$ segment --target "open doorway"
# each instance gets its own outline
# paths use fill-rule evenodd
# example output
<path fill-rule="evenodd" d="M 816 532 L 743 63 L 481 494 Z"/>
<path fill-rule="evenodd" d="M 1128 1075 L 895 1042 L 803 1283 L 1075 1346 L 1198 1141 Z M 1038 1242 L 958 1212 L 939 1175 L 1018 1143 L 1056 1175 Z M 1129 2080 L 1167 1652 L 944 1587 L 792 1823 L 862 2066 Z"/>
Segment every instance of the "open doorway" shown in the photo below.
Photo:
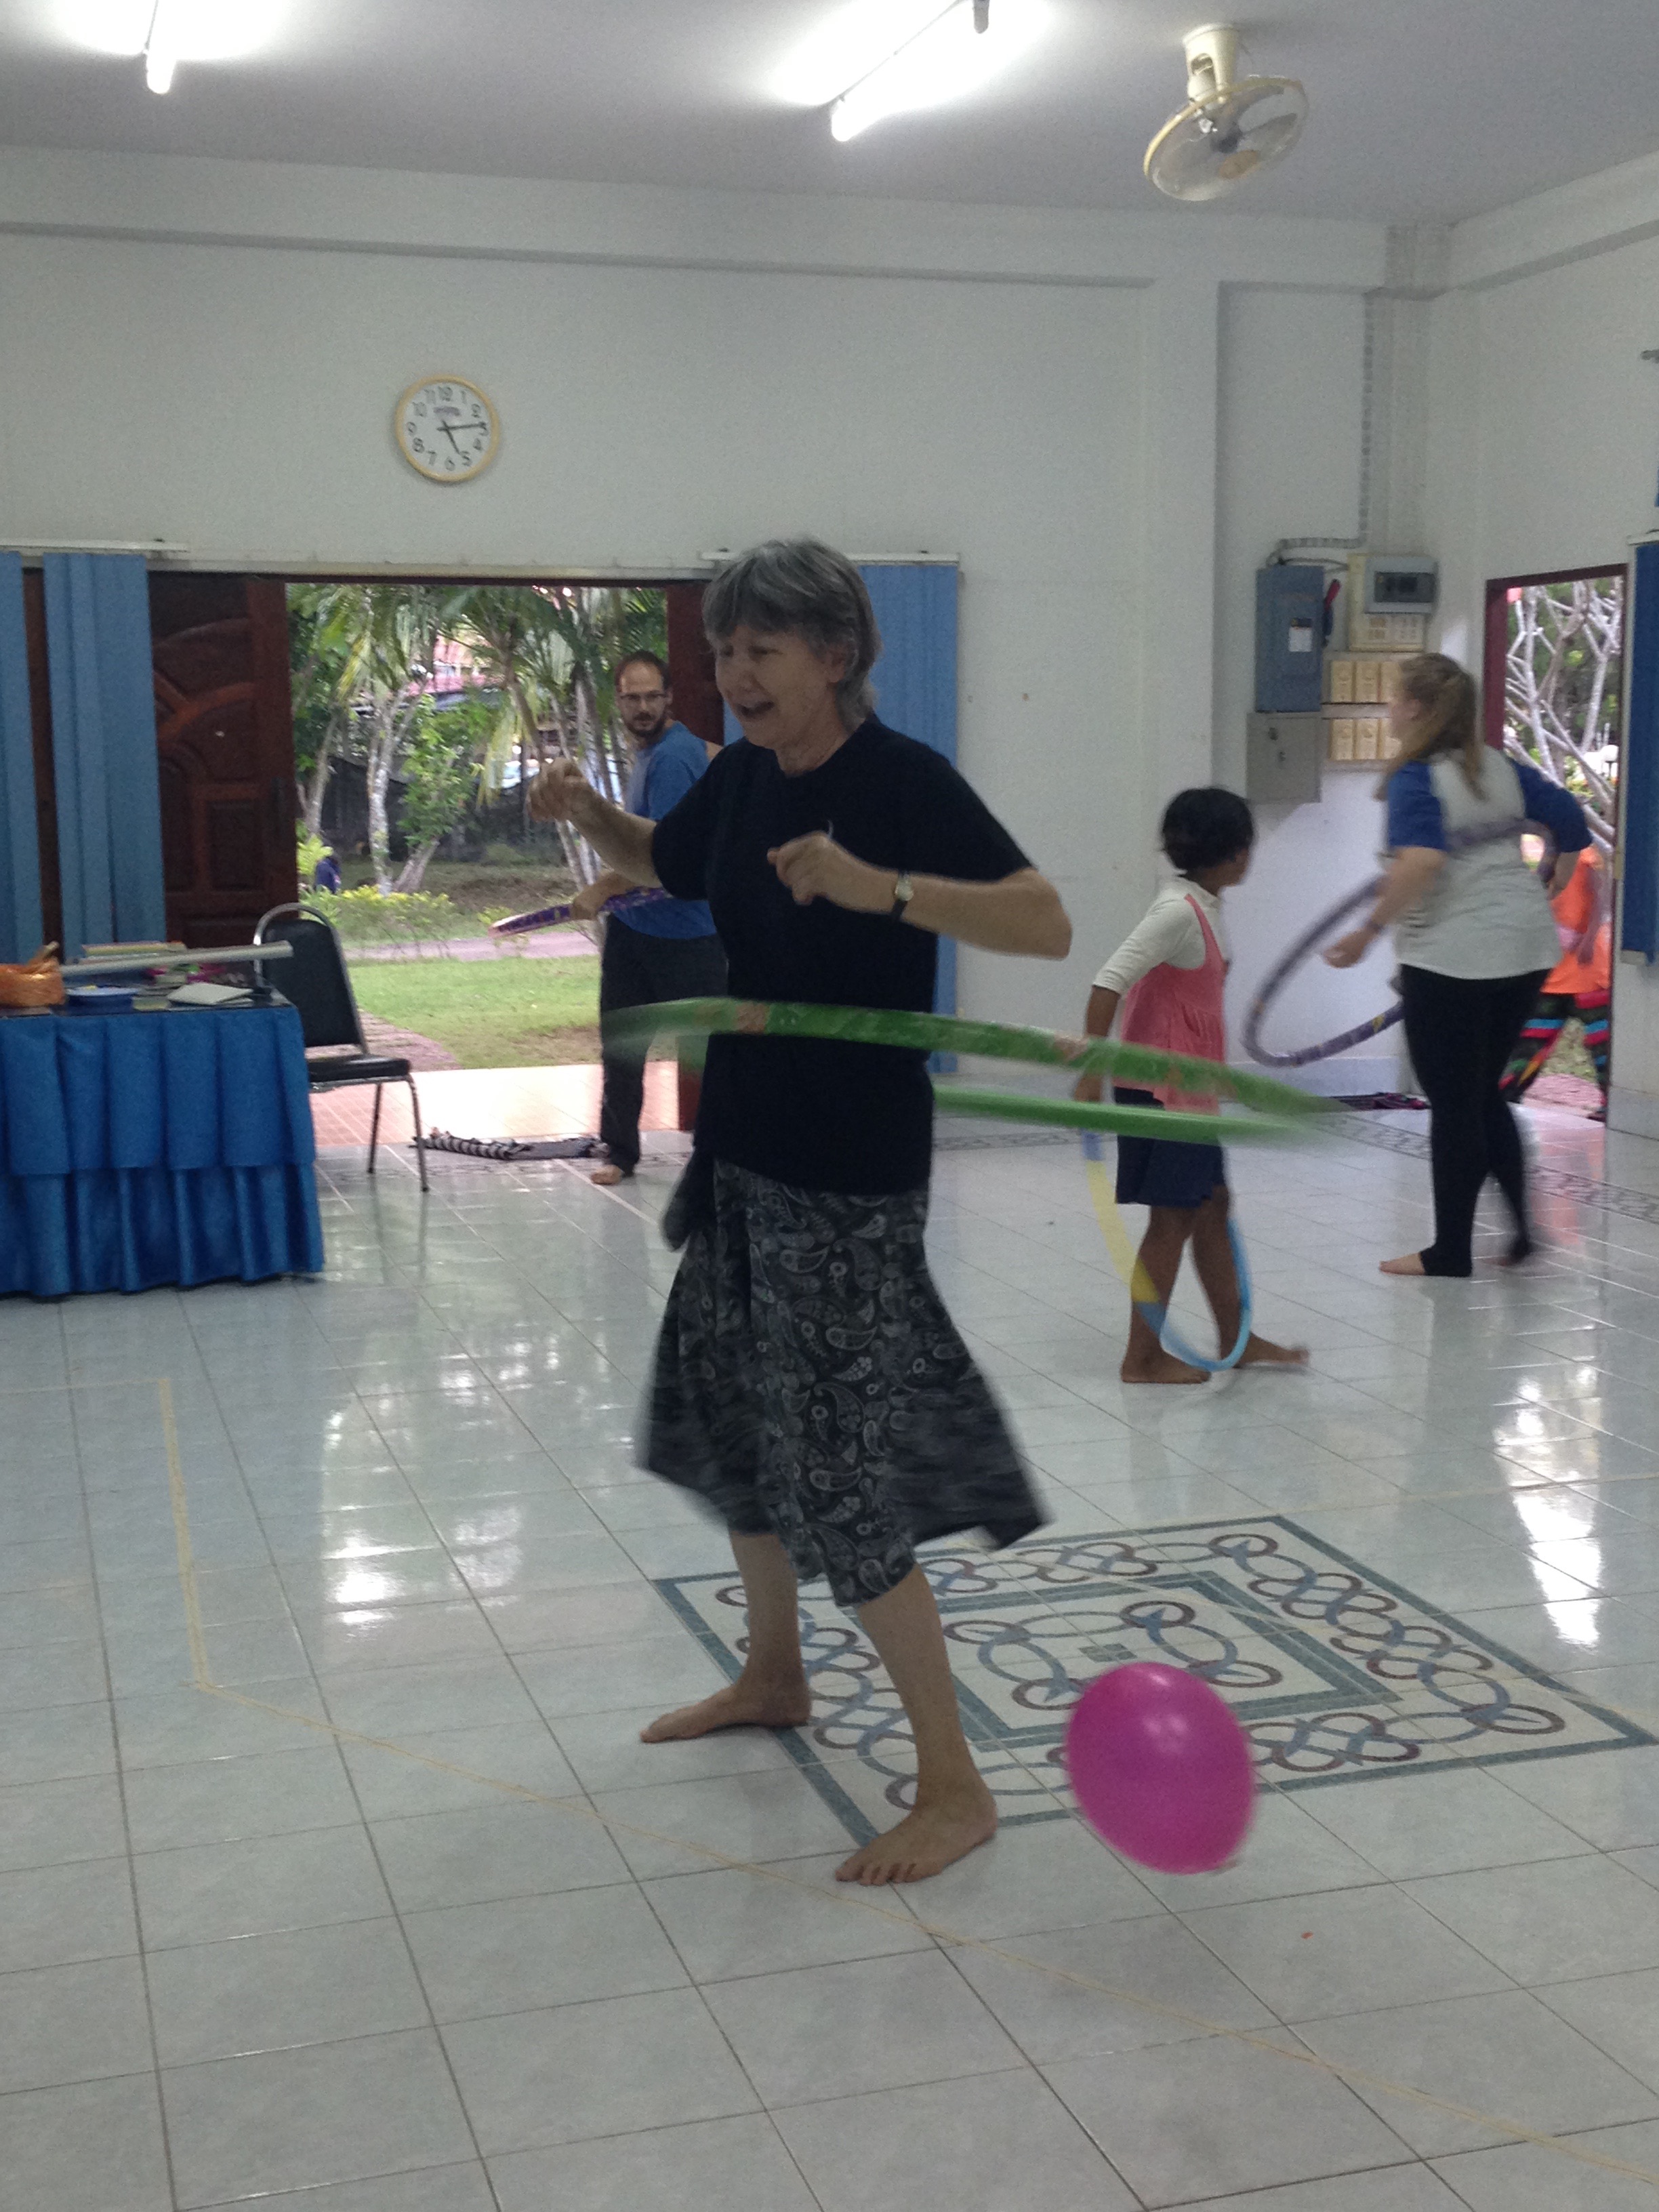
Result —
<path fill-rule="evenodd" d="M 291 583 L 288 596 L 302 884 L 307 899 L 339 929 L 364 1013 L 400 1034 L 395 1049 L 426 1066 L 497 1069 L 592 1063 L 599 1059 L 597 933 L 574 925 L 528 938 L 491 939 L 491 921 L 568 898 L 597 871 L 594 858 L 568 829 L 535 823 L 527 798 L 538 763 L 556 754 L 578 761 L 596 788 L 623 801 L 632 764 L 613 690 L 617 665 L 633 653 L 669 655 L 668 591 L 659 585 Z"/>
<path fill-rule="evenodd" d="M 1611 915 L 1616 872 L 1627 576 L 1622 565 L 1491 580 L 1486 587 L 1484 688 L 1486 742 L 1532 765 L 1575 794 L 1589 818 L 1595 842 L 1568 890 L 1555 903 L 1563 943 L 1563 966 L 1548 981 L 1516 1091 L 1536 1103 L 1576 1106 L 1599 1116 L 1604 1108 L 1610 1052 Z"/>

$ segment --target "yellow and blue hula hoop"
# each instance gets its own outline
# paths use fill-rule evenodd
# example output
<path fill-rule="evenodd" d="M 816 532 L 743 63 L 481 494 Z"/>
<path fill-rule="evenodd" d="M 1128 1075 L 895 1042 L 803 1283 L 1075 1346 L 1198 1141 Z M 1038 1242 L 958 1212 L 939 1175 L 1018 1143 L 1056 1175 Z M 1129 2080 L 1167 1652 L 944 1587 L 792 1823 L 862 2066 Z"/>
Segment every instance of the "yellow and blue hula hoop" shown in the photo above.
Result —
<path fill-rule="evenodd" d="M 1164 1349 L 1180 1360 L 1209 1372 L 1225 1372 L 1237 1364 L 1248 1346 L 1253 1330 L 1253 1294 L 1248 1261 L 1242 1237 L 1230 1212 L 1227 1227 L 1240 1294 L 1240 1325 L 1236 1342 L 1226 1356 L 1213 1359 L 1196 1351 L 1176 1331 L 1130 1240 L 1105 1164 L 1103 1147 L 1099 1135 L 1087 1131 L 1083 1138 L 1087 1176 L 1095 1211 L 1108 1250 L 1135 1307 L 1147 1322 Z"/>
<path fill-rule="evenodd" d="M 1236 1115 L 1090 1103 L 962 1086 L 935 1086 L 937 1110 L 1079 1129 L 1091 1198 L 1109 1255 L 1134 1304 L 1170 1355 L 1209 1372 L 1225 1372 L 1241 1360 L 1251 1334 L 1254 1302 L 1243 1241 L 1230 1218 L 1229 1233 L 1240 1291 L 1241 1320 L 1237 1340 L 1223 1358 L 1207 1358 L 1180 1338 L 1131 1243 L 1104 1162 L 1102 1138 L 1105 1133 L 1139 1135 L 1157 1140 L 1215 1144 L 1224 1132 L 1228 1140 L 1281 1142 L 1307 1138 L 1334 1111 L 1328 1102 L 1279 1082 L 1218 1063 L 1097 1038 L 1083 1044 L 1054 1031 L 896 1010 L 711 999 L 664 1003 L 623 1011 L 606 1017 L 608 1036 L 641 1040 L 662 1033 L 815 1038 L 1013 1060 L 1056 1066 L 1073 1074 L 1109 1073 L 1133 1083 L 1231 1099 L 1247 1110 Z"/>

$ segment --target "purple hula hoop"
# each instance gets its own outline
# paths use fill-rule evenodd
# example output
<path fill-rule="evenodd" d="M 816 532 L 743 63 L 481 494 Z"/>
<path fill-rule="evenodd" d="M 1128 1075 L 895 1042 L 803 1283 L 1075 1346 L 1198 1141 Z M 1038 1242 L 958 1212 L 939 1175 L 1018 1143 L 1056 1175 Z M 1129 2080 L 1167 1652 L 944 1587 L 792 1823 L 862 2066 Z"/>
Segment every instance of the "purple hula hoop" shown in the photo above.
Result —
<path fill-rule="evenodd" d="M 1330 1057 L 1378 1035 L 1403 1019 L 1403 1005 L 1399 1000 L 1373 1018 L 1318 1044 L 1288 1052 L 1273 1052 L 1261 1042 L 1261 1030 L 1267 1011 L 1291 976 L 1341 921 L 1378 892 L 1385 878 L 1379 875 L 1331 908 L 1299 938 L 1268 975 L 1252 1001 L 1243 1028 L 1243 1042 L 1248 1054 L 1259 1064 L 1273 1067 L 1301 1067 Z M 1542 837 L 1547 849 L 1538 873 L 1547 884 L 1557 854 L 1553 839 L 1544 825 L 1525 820 L 1449 836 L 1447 849 L 1454 854 L 1519 836 L 1529 830 Z"/>
<path fill-rule="evenodd" d="M 571 906 L 564 903 L 502 919 L 490 925 L 491 934 L 500 936 L 524 933 L 566 923 L 571 919 Z M 661 902 L 671 895 L 655 887 L 639 887 L 614 896 L 605 902 L 599 912 L 608 914 Z"/>

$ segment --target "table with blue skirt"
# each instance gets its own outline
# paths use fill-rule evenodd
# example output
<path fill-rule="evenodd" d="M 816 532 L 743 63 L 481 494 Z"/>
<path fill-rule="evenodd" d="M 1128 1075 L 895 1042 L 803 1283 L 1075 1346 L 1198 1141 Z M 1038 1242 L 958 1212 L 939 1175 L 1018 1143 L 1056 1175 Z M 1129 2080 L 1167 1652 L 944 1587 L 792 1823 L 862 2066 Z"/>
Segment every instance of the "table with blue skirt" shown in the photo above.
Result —
<path fill-rule="evenodd" d="M 317 1272 L 324 1261 L 314 1176 L 314 1146 L 302 1033 L 297 1012 L 281 1006 L 100 1015 L 28 1015 L 0 1018 L 0 1291 L 41 1297 Z"/>

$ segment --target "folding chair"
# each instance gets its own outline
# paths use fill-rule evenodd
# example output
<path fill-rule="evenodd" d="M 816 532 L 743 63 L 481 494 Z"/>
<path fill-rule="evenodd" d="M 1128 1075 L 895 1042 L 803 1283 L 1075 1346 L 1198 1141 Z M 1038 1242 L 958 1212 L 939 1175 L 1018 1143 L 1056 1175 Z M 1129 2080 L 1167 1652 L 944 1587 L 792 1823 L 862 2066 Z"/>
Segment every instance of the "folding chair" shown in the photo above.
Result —
<path fill-rule="evenodd" d="M 258 922 L 252 942 L 285 941 L 293 951 L 278 970 L 278 988 L 299 1012 L 307 1051 L 348 1046 L 356 1049 L 330 1060 L 307 1061 L 311 1091 L 368 1085 L 375 1086 L 367 1172 L 374 1174 L 383 1086 L 389 1082 L 406 1084 L 410 1092 L 420 1183 L 423 1193 L 428 1189 L 420 1105 L 410 1062 L 406 1059 L 368 1054 L 359 1012 L 338 937 L 331 925 L 292 903 L 272 908 Z"/>

